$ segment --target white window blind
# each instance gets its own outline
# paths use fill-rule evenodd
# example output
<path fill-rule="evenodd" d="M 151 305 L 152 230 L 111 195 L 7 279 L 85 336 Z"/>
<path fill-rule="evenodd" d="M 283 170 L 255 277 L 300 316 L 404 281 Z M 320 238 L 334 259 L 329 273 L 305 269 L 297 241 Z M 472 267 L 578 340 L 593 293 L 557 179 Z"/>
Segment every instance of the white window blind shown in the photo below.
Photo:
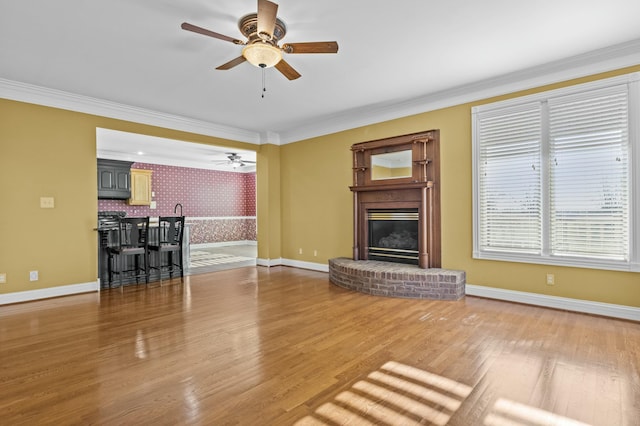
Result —
<path fill-rule="evenodd" d="M 636 73 L 473 108 L 474 258 L 640 271 L 640 182 L 635 182 L 640 176 L 640 74 Z"/>
<path fill-rule="evenodd" d="M 618 260 L 629 260 L 629 159 L 628 126 L 628 98 L 626 86 L 591 93 L 587 96 L 572 96 L 549 100 L 550 182 L 550 196 L 551 254 L 557 255 L 602 258 Z"/>
<path fill-rule="evenodd" d="M 542 247 L 541 220 L 541 182 L 540 167 L 541 145 L 541 113 L 539 104 L 532 104 L 508 113 L 487 117 L 480 121 L 479 132 L 482 143 L 480 149 L 479 179 L 480 183 L 480 244 L 487 250 L 534 253 L 540 253 Z"/>

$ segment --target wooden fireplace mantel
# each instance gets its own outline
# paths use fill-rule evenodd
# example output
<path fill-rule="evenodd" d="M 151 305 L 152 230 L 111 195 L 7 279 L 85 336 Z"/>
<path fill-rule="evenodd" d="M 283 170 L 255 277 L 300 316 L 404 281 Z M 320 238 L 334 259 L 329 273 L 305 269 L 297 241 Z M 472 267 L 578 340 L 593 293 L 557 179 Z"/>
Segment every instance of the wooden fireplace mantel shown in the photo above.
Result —
<path fill-rule="evenodd" d="M 441 267 L 440 230 L 440 192 L 439 187 L 440 171 L 439 148 L 439 129 L 429 131 L 354 144 L 351 148 L 353 155 L 353 184 L 350 188 L 354 198 L 354 243 L 353 256 L 354 260 L 368 260 L 368 228 L 367 217 L 369 209 L 417 209 L 419 218 L 419 246 L 418 265 L 422 268 Z M 380 165 L 380 154 L 401 154 L 407 163 L 397 167 L 393 162 Z M 387 158 L 397 158 L 392 155 Z"/>

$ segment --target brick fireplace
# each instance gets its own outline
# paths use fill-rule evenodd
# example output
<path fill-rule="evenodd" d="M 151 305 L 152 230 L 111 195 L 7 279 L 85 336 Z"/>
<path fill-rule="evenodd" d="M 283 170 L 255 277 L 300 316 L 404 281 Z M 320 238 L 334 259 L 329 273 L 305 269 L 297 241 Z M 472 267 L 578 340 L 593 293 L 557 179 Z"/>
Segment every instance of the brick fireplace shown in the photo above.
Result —
<path fill-rule="evenodd" d="M 355 144 L 351 147 L 353 158 L 353 204 L 354 236 L 353 259 L 339 258 L 329 260 L 329 277 L 331 282 L 339 286 L 369 294 L 386 296 L 448 300 L 457 300 L 464 296 L 466 279 L 464 271 L 442 270 L 441 263 L 439 130 L 430 131 Z"/>

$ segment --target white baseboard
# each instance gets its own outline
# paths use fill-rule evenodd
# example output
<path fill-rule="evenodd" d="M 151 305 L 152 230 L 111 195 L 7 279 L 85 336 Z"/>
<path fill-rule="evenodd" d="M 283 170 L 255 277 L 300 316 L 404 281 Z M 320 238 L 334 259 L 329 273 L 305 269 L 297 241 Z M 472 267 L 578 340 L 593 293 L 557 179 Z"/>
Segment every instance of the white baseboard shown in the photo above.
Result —
<path fill-rule="evenodd" d="M 59 286 L 41 289 L 17 292 L 4 294 L 0 294 L 0 305 L 24 302 L 55 297 L 91 292 L 99 291 L 100 287 L 98 282 L 89 282 L 85 283 Z"/>
<path fill-rule="evenodd" d="M 249 240 L 243 240 L 239 241 L 229 241 L 225 242 L 205 243 L 189 244 L 190 249 L 207 248 L 212 248 L 229 246 L 246 245 L 253 245 L 257 246 L 257 241 Z"/>
<path fill-rule="evenodd" d="M 283 264 L 282 262 L 282 258 L 270 259 L 265 259 L 257 258 L 256 261 L 257 266 L 263 266 L 268 267 L 279 266 Z"/>
<path fill-rule="evenodd" d="M 286 266 L 317 271 L 322 272 L 329 272 L 328 264 L 323 264 L 296 260 L 279 258 L 277 259 L 257 259 L 257 265 L 270 267 L 275 266 Z"/>
<path fill-rule="evenodd" d="M 468 284 L 466 284 L 466 295 L 482 297 L 552 308 L 578 312 L 624 319 L 636 321 L 640 321 L 640 308 L 627 306 L 560 297 L 488 287 Z"/>
<path fill-rule="evenodd" d="M 328 264 L 323 264 L 311 262 L 301 261 L 289 259 L 282 259 L 283 265 L 286 266 L 294 267 L 322 272 L 329 272 L 329 268 Z"/>
<path fill-rule="evenodd" d="M 640 322 L 640 308 L 621 305 L 589 301 L 510 290 L 467 284 L 466 289 L 466 295 L 481 297 L 527 304 L 584 313 L 630 320 Z M 98 282 L 92 282 L 3 294 L 0 294 L 0 305 L 24 302 L 62 296 L 98 291 L 100 287 Z M 279 259 L 257 259 L 257 265 L 270 267 L 275 266 L 287 266 L 324 272 L 328 272 L 328 265 L 289 259 L 277 258 Z"/>

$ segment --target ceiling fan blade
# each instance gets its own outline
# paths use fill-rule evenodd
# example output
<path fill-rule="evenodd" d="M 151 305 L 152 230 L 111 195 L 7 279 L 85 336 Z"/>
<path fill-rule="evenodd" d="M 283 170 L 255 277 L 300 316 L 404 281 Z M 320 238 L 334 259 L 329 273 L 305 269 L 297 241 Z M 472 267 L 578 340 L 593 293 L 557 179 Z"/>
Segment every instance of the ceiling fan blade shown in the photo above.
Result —
<path fill-rule="evenodd" d="M 257 27 L 258 35 L 263 34 L 269 34 L 269 39 L 273 37 L 273 34 L 275 29 L 278 5 L 270 1 L 266 0 L 258 0 L 257 23 Z"/>
<path fill-rule="evenodd" d="M 276 69 L 281 72 L 284 76 L 290 80 L 294 80 L 302 76 L 300 74 L 283 59 L 282 58 L 275 66 Z"/>
<path fill-rule="evenodd" d="M 282 46 L 282 49 L 287 53 L 293 54 L 306 53 L 338 53 L 338 43 L 334 41 L 328 41 L 326 42 L 316 42 L 294 43 L 287 43 Z"/>
<path fill-rule="evenodd" d="M 246 59 L 244 56 L 240 56 L 224 64 L 217 67 L 216 69 L 219 70 L 227 70 L 232 68 L 246 61 Z"/>
<path fill-rule="evenodd" d="M 231 42 L 235 44 L 245 44 L 243 41 L 211 31 L 185 22 L 181 26 L 182 29 L 204 35 L 208 36 L 222 40 Z"/>

